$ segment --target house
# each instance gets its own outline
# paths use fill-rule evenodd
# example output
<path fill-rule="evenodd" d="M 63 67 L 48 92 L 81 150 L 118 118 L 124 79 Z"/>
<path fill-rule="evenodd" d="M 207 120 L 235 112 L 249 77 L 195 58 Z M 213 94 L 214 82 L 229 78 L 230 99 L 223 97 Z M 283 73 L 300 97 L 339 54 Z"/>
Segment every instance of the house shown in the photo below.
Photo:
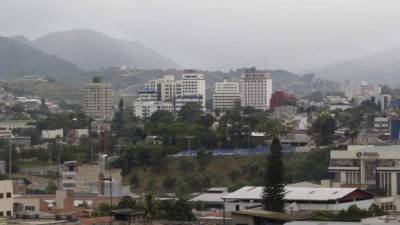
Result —
<path fill-rule="evenodd" d="M 332 211 L 338 211 L 347 208 L 352 205 L 356 205 L 362 209 L 367 209 L 374 203 L 373 195 L 365 191 L 355 188 L 329 188 L 297 187 L 291 187 L 285 186 L 285 195 L 284 199 L 286 204 L 284 209 L 288 212 L 303 211 L 319 211 L 323 210 Z M 225 209 L 228 212 L 238 211 L 261 207 L 261 199 L 263 187 L 259 186 L 246 186 L 238 190 L 223 197 Z"/>
<path fill-rule="evenodd" d="M 284 213 L 267 211 L 263 211 L 245 210 L 246 211 L 242 211 L 232 212 L 231 219 L 231 223 L 229 224 L 236 225 L 261 225 L 259 224 L 268 225 L 282 225 L 291 220 L 289 215 Z"/>
<path fill-rule="evenodd" d="M 215 209 L 222 210 L 224 205 L 224 203 L 222 197 L 228 194 L 229 194 L 228 189 L 225 187 L 213 187 L 215 188 L 210 188 L 208 189 L 203 193 L 189 200 L 191 202 L 200 202 L 204 203 L 206 208 L 209 209 Z"/>
<path fill-rule="evenodd" d="M 64 137 L 63 130 L 64 129 L 57 129 L 53 130 L 42 130 L 42 131 L 41 135 L 42 139 L 49 139 L 62 138 Z"/>

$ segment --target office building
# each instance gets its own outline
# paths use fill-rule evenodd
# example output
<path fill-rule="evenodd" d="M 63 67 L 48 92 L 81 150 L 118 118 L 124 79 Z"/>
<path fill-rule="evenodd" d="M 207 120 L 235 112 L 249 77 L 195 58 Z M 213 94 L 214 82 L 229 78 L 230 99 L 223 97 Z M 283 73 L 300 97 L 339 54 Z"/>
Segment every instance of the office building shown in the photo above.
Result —
<path fill-rule="evenodd" d="M 147 81 L 145 85 L 145 89 L 149 90 L 153 90 L 157 95 L 157 100 L 160 101 L 166 101 L 170 102 L 174 101 L 175 95 L 175 79 L 174 75 L 166 75 L 159 79 Z"/>
<path fill-rule="evenodd" d="M 175 110 L 180 111 L 183 106 L 188 103 L 199 103 L 205 112 L 206 96 L 206 90 L 205 83 L 204 74 L 198 73 L 192 70 L 186 70 L 182 75 L 181 80 L 176 80 L 175 91 Z"/>
<path fill-rule="evenodd" d="M 270 101 L 272 93 L 272 80 L 270 74 L 266 72 L 258 72 L 254 70 L 247 72 L 241 76 L 240 85 L 241 99 L 241 103 L 242 107 L 248 107 L 246 106 L 252 107 L 256 109 L 266 110 L 270 108 Z"/>
<path fill-rule="evenodd" d="M 11 217 L 13 214 L 13 187 L 12 180 L 4 180 L 0 181 L 0 218 L 3 217 Z"/>
<path fill-rule="evenodd" d="M 112 92 L 112 88 L 111 84 L 101 82 L 100 78 L 94 77 L 92 83 L 85 85 L 83 92 L 83 109 L 86 115 L 94 119 L 104 119 L 108 120 L 112 118 L 113 111 Z"/>
<path fill-rule="evenodd" d="M 362 82 L 359 84 L 356 83 L 351 81 L 346 81 L 344 86 L 344 90 L 345 96 L 350 100 L 354 100 L 355 104 L 359 104 L 363 101 L 372 99 L 370 98 L 381 94 L 381 87 L 377 85 L 371 84 L 366 83 L 368 82 Z"/>
<path fill-rule="evenodd" d="M 151 117 L 152 114 L 157 111 L 164 111 L 173 112 L 174 108 L 173 103 L 171 102 L 151 101 L 135 101 L 133 104 L 133 111 L 135 116 L 141 118 L 147 118 Z"/>
<path fill-rule="evenodd" d="M 237 82 L 229 81 L 225 79 L 221 82 L 216 82 L 215 85 L 215 92 L 213 95 L 213 109 L 227 110 L 232 109 L 238 104 L 240 104 L 240 96 L 241 98 L 239 83 Z"/>
<path fill-rule="evenodd" d="M 330 165 L 329 170 L 334 176 L 334 181 L 343 185 L 358 185 L 365 186 L 371 189 L 378 189 L 385 190 L 387 195 L 395 196 L 400 194 L 400 145 L 393 145 L 391 146 L 348 146 L 348 151 L 338 150 L 330 151 Z"/>

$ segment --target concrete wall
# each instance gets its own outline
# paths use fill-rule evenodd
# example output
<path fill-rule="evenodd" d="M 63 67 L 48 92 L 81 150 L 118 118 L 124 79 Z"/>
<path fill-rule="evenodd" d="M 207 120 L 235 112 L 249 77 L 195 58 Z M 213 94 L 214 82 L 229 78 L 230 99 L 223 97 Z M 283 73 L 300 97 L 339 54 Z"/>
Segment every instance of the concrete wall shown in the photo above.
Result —
<path fill-rule="evenodd" d="M 7 215 L 7 213 L 12 215 L 13 213 L 13 185 L 11 180 L 2 180 L 4 181 L 0 181 L 0 217 L 6 217 Z"/>

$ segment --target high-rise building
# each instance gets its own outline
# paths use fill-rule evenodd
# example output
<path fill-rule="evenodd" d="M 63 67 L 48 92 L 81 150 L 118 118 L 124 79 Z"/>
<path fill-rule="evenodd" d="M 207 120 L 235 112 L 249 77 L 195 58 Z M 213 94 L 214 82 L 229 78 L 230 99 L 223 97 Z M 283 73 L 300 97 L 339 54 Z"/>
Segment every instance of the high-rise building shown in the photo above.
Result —
<path fill-rule="evenodd" d="M 154 80 L 150 80 L 146 82 L 145 87 L 147 89 L 151 89 L 157 92 L 157 100 L 160 101 L 174 101 L 175 95 L 175 79 L 174 75 L 166 75 L 162 77 L 162 78 Z"/>
<path fill-rule="evenodd" d="M 232 109 L 239 103 L 240 105 L 240 97 L 241 97 L 240 93 L 239 82 L 227 81 L 229 80 L 225 79 L 221 82 L 216 82 L 215 85 L 215 92 L 213 95 L 213 109 L 227 110 Z"/>
<path fill-rule="evenodd" d="M 272 79 L 269 73 L 265 72 L 259 72 L 254 70 L 250 70 L 241 76 L 240 85 L 241 99 L 241 103 L 242 107 L 248 106 L 253 107 L 257 109 L 265 110 L 269 109 L 272 92 Z"/>
<path fill-rule="evenodd" d="M 154 112 L 162 110 L 163 111 L 168 111 L 173 112 L 174 107 L 172 101 L 173 97 L 169 94 L 172 89 L 170 87 L 175 85 L 165 85 L 168 83 L 170 84 L 170 78 L 166 83 L 163 77 L 163 79 L 156 80 L 152 80 L 146 83 L 145 88 L 141 91 L 139 91 L 136 99 L 133 104 L 133 109 L 134 115 L 140 118 L 149 118 Z M 163 101 L 160 99 L 169 99 L 169 101 L 165 100 Z"/>
<path fill-rule="evenodd" d="M 204 74 L 198 73 L 192 70 L 186 70 L 182 76 L 181 80 L 177 80 L 175 86 L 175 110 L 180 111 L 183 106 L 188 103 L 199 103 L 205 112 L 206 96 L 206 90 L 205 83 Z"/>
<path fill-rule="evenodd" d="M 92 83 L 86 84 L 83 91 L 83 109 L 86 115 L 95 119 L 103 119 L 108 120 L 112 118 L 113 111 L 112 94 L 112 88 L 111 84 L 101 82 L 100 78 L 94 77 Z"/>

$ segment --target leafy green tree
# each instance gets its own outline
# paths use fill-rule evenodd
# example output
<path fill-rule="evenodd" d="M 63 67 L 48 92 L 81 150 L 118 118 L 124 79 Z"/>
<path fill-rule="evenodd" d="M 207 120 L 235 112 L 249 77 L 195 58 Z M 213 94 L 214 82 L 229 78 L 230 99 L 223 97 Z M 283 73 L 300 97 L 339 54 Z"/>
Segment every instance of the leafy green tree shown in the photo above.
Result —
<path fill-rule="evenodd" d="M 284 199 L 285 193 L 284 186 L 283 181 L 284 183 L 284 172 L 282 155 L 280 142 L 278 138 L 274 138 L 271 147 L 271 151 L 268 155 L 266 168 L 264 178 L 264 187 L 262 197 L 262 203 L 265 210 L 270 211 L 283 212 L 284 208 Z"/>
<path fill-rule="evenodd" d="M 120 209 L 127 209 L 125 208 L 136 209 L 137 207 L 136 202 L 132 197 L 128 196 L 123 196 L 121 200 L 118 204 L 117 208 Z"/>
<path fill-rule="evenodd" d="M 130 184 L 132 188 L 138 188 L 140 184 L 140 179 L 137 173 L 134 173 L 130 178 Z"/>
<path fill-rule="evenodd" d="M 212 158 L 213 157 L 211 152 L 206 152 L 206 151 L 202 149 L 197 152 L 196 159 L 199 166 L 199 170 L 204 170 L 207 165 L 211 162 Z"/>
<path fill-rule="evenodd" d="M 157 203 L 154 195 L 150 193 L 145 195 L 145 211 L 148 218 L 151 219 L 155 218 L 157 211 Z"/>
<path fill-rule="evenodd" d="M 176 186 L 176 178 L 174 177 L 168 176 L 164 178 L 163 183 L 163 187 L 167 190 L 171 190 L 175 188 Z"/>
<path fill-rule="evenodd" d="M 334 132 L 336 128 L 336 122 L 334 118 L 328 113 L 322 113 L 317 116 L 317 117 L 312 123 L 311 128 L 310 126 L 309 133 L 314 136 L 314 141 L 318 148 L 321 145 L 326 145 L 332 143 L 333 137 Z"/>
<path fill-rule="evenodd" d="M 174 205 L 173 207 L 168 208 L 167 218 L 171 219 L 175 221 L 195 221 L 196 219 L 192 211 L 192 206 L 184 199 L 180 198 Z"/>
<path fill-rule="evenodd" d="M 200 118 L 203 114 L 202 107 L 199 103 L 186 103 L 181 109 L 178 113 L 178 120 L 186 123 L 196 123 Z"/>
<path fill-rule="evenodd" d="M 168 111 L 159 110 L 159 111 L 154 112 L 151 116 L 149 120 L 150 123 L 170 123 L 174 122 L 174 117 L 172 113 Z"/>

